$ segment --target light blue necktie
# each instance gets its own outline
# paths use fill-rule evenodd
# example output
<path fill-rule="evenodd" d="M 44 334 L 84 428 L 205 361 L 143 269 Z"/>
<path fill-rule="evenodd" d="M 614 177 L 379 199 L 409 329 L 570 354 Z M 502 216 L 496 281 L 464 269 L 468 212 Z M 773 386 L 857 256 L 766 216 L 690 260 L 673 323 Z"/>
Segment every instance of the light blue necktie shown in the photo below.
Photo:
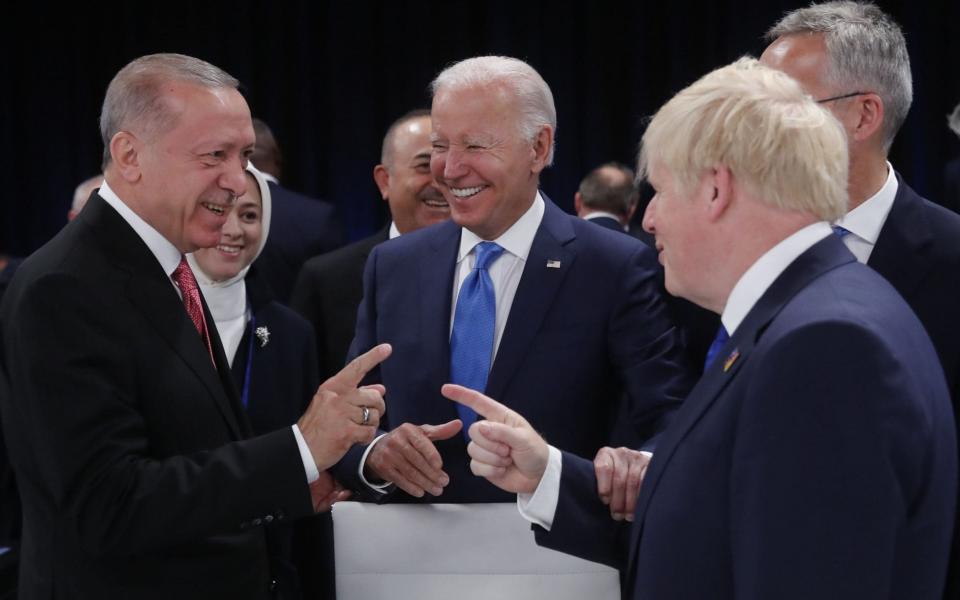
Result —
<path fill-rule="evenodd" d="M 709 368 L 724 345 L 729 339 L 729 335 L 725 327 L 721 324 L 714 340 L 711 344 L 707 352 L 704 365 L 704 373 Z"/>
<path fill-rule="evenodd" d="M 451 360 L 450 369 L 452 382 L 484 393 L 491 362 L 495 335 L 496 309 L 494 288 L 487 269 L 503 253 L 503 248 L 492 242 L 482 242 L 474 248 L 476 259 L 473 269 L 464 281 L 459 292 L 450 343 L 451 347 Z M 467 429 L 477 418 L 476 413 L 470 408 L 457 404 L 458 413 L 463 423 L 463 434 L 468 440 Z"/>

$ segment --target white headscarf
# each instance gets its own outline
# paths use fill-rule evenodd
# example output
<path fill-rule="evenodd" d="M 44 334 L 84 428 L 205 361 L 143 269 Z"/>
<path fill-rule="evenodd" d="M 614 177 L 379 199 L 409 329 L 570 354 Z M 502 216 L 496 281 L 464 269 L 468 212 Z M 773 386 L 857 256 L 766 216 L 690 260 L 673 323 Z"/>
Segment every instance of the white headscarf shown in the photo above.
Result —
<path fill-rule="evenodd" d="M 187 258 L 213 317 L 227 357 L 231 367 L 250 315 L 245 284 L 245 277 L 250 267 L 248 263 L 237 275 L 222 281 L 214 281 L 203 270 L 191 252 Z M 250 163 L 246 169 L 257 182 L 262 200 L 261 215 L 262 234 L 257 252 L 250 261 L 252 263 L 262 252 L 268 238 L 272 208 L 271 194 L 266 180 L 263 174 Z"/>

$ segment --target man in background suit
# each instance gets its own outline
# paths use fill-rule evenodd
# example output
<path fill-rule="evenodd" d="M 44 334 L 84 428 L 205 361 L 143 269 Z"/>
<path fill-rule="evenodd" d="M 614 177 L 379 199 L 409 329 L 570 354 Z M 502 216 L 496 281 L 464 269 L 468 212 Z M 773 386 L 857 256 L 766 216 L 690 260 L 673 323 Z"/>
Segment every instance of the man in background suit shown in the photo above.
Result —
<path fill-rule="evenodd" d="M 321 380 L 342 368 L 355 330 L 357 310 L 363 295 L 362 282 L 363 267 L 372 248 L 382 242 L 449 218 L 449 206 L 434 182 L 430 170 L 430 110 L 414 110 L 400 117 L 388 129 L 383 140 L 380 163 L 373 168 L 373 176 L 383 200 L 388 203 L 392 220 L 389 226 L 369 237 L 332 252 L 311 258 L 304 264 L 293 290 L 291 307 L 311 322 L 315 330 L 318 349 Z"/>
<path fill-rule="evenodd" d="M 953 399 L 955 415 L 960 416 L 960 298 L 960 216 L 921 197 L 912 190 L 887 161 L 888 150 L 905 119 L 912 100 L 911 68 L 906 44 L 899 26 L 875 5 L 852 2 L 831 2 L 791 11 L 766 34 L 771 43 L 761 56 L 761 61 L 790 75 L 817 101 L 824 105 L 843 125 L 848 138 L 850 158 L 848 214 L 836 223 L 847 232 L 842 239 L 859 261 L 873 268 L 892 284 L 917 314 L 934 343 Z M 955 540 L 947 599 L 960 599 L 960 529 Z"/>
<path fill-rule="evenodd" d="M 24 505 L 20 582 L 20 598 L 268 598 L 285 593 L 271 580 L 263 524 L 312 514 L 343 497 L 326 470 L 352 443 L 370 439 L 382 408 L 382 388 L 355 388 L 365 371 L 390 352 L 382 346 L 322 385 L 297 425 L 252 438 L 213 321 L 183 254 L 217 244 L 228 212 L 246 187 L 244 171 L 254 140 L 249 111 L 233 77 L 207 62 L 174 53 L 143 56 L 120 70 L 107 89 L 100 121 L 105 155 L 105 182 L 76 218 L 52 240 L 25 261 L 0 306 L 0 361 L 11 389 L 2 399 L 3 426 Z"/>
<path fill-rule="evenodd" d="M 593 169 L 581 182 L 574 198 L 574 208 L 578 216 L 591 222 L 615 231 L 625 232 L 636 208 L 639 197 L 634 180 L 633 170 L 626 166 L 616 162 L 610 162 Z"/>
<path fill-rule="evenodd" d="M 597 493 L 602 486 L 590 462 L 549 446 L 520 414 L 461 386 L 444 386 L 445 395 L 473 407 L 488 419 L 471 427 L 473 470 L 506 490 L 519 492 L 519 511 L 532 522 L 539 544 L 626 569 L 626 598 L 799 599 L 813 598 L 939 600 L 943 588 L 957 488 L 956 437 L 950 418 L 950 400 L 934 349 L 919 320 L 895 290 L 874 271 L 859 264 L 828 225 L 846 209 L 847 155 L 843 128 L 789 77 L 748 58 L 704 76 L 668 102 L 654 116 L 643 138 L 639 167 L 657 191 L 643 218 L 646 229 L 655 235 L 668 290 L 721 314 L 723 329 L 703 377 L 686 399 L 658 445 L 640 488 L 632 528 L 611 520 Z M 620 470 L 613 477 L 639 483 L 641 472 Z"/>
<path fill-rule="evenodd" d="M 433 82 L 431 171 L 451 208 L 452 220 L 399 237 L 373 248 L 364 273 L 364 298 L 359 311 L 352 355 L 389 340 L 395 349 L 393 360 L 371 376 L 390 390 L 386 433 L 371 446 L 357 446 L 336 468 L 337 477 L 353 490 L 394 483 L 405 492 L 397 500 L 423 499 L 426 493 L 445 502 L 509 501 L 510 496 L 470 475 L 460 420 L 475 417 L 458 411 L 440 396 L 440 386 L 450 378 L 490 392 L 529 416 L 560 447 L 590 455 L 606 444 L 640 445 L 656 434 L 688 388 L 677 337 L 657 287 L 658 269 L 650 249 L 631 237 L 611 232 L 564 213 L 538 191 L 539 173 L 552 162 L 556 113 L 550 88 L 533 68 L 518 59 L 490 56 L 465 60 L 443 71 Z"/>
<path fill-rule="evenodd" d="M 284 304 L 289 303 L 298 273 L 306 260 L 316 255 L 334 250 L 343 244 L 343 232 L 333 206 L 327 202 L 292 191 L 280 185 L 283 160 L 281 150 L 269 126 L 260 119 L 253 119 L 256 142 L 256 148 L 251 160 L 267 177 L 273 201 L 273 215 L 267 244 L 256 262 L 260 275 L 269 286 L 276 300 Z"/>

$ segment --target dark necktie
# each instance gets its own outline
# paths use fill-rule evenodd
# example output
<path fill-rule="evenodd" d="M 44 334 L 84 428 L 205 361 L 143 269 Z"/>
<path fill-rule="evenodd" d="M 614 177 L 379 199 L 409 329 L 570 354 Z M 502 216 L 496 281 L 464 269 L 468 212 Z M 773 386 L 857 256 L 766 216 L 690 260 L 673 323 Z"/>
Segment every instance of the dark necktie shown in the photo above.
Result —
<path fill-rule="evenodd" d="M 843 227 L 839 225 L 832 225 L 833 232 L 842 239 L 843 238 L 851 232 Z"/>
<path fill-rule="evenodd" d="M 194 275 L 185 257 L 183 255 L 180 262 L 171 276 L 181 291 L 183 301 L 186 311 L 205 344 L 211 359 L 215 366 L 210 338 L 206 324 L 198 285 Z"/>
<path fill-rule="evenodd" d="M 494 288 L 487 269 L 503 253 L 503 248 L 492 242 L 482 242 L 474 248 L 476 259 L 473 269 L 464 281 L 458 295 L 451 340 L 451 360 L 450 369 L 452 382 L 484 393 L 491 362 L 495 334 L 496 308 Z M 469 426 L 477 419 L 476 413 L 470 408 L 457 404 L 458 412 L 463 424 L 463 432 L 466 437 Z"/>
<path fill-rule="evenodd" d="M 704 365 L 704 372 L 708 369 L 713 362 L 724 345 L 729 339 L 729 335 L 725 327 L 721 324 L 715 338 L 711 344 L 707 352 Z"/>

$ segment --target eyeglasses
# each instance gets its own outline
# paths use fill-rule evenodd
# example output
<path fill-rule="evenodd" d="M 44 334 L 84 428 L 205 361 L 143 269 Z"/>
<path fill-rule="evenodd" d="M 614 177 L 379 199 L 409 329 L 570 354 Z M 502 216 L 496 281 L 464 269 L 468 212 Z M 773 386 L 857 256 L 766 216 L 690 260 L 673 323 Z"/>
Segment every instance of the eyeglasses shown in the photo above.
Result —
<path fill-rule="evenodd" d="M 825 103 L 833 101 L 839 100 L 870 93 L 871 92 L 866 92 L 859 91 L 831 97 L 815 101 L 818 103 Z"/>

